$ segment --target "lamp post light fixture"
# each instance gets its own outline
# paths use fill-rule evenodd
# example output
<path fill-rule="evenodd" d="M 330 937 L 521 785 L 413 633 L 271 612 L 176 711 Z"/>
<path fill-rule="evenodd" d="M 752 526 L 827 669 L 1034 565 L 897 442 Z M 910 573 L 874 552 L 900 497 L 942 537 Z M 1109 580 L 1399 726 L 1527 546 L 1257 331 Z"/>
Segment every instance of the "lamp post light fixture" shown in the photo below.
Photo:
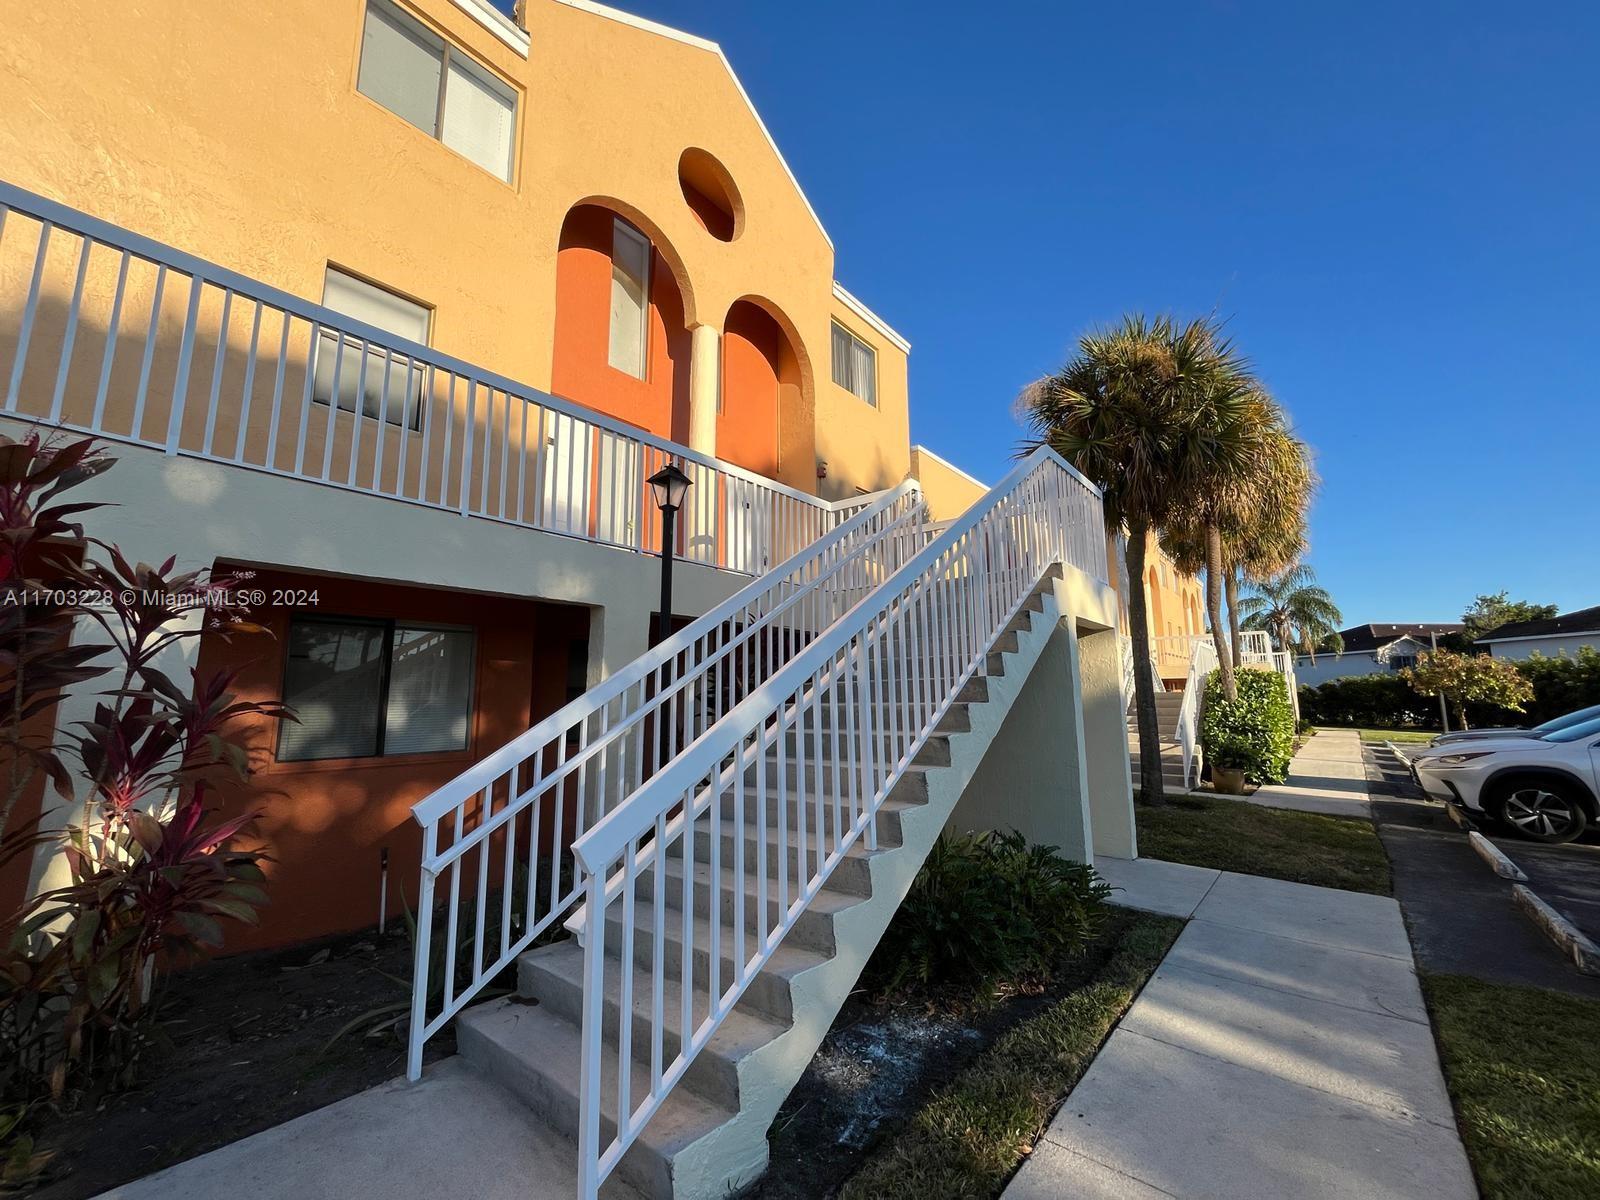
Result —
<path fill-rule="evenodd" d="M 658 644 L 669 636 L 672 608 L 672 570 L 674 561 L 676 516 L 691 483 L 690 478 L 674 463 L 670 462 L 647 480 L 662 517 L 661 581 L 660 606 L 655 636 L 651 645 Z"/>

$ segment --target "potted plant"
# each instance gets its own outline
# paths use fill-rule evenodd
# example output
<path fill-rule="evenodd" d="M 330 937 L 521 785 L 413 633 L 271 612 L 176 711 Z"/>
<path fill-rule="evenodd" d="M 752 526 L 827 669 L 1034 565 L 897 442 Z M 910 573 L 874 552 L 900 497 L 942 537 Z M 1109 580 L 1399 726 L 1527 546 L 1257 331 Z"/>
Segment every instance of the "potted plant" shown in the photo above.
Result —
<path fill-rule="evenodd" d="M 1229 752 L 1229 747 L 1225 746 L 1215 751 L 1211 764 L 1211 777 L 1214 789 L 1220 793 L 1228 795 L 1244 795 L 1246 790 L 1246 775 L 1249 756 Z"/>

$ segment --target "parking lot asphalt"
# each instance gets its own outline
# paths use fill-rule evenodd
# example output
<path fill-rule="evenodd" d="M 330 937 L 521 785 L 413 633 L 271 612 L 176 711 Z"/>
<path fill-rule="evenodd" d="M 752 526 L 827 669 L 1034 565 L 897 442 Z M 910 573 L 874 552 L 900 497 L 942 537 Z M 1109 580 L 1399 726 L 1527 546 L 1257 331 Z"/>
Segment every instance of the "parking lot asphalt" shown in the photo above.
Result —
<path fill-rule="evenodd" d="M 1367 757 L 1373 818 L 1390 859 L 1396 898 L 1400 903 L 1419 966 L 1427 971 L 1465 974 L 1493 982 L 1537 986 L 1600 1000 L 1600 978 L 1582 975 L 1513 903 L 1510 882 L 1495 876 L 1471 848 L 1464 833 L 1450 820 L 1443 805 L 1425 801 L 1403 772 L 1385 763 L 1386 756 L 1368 746 Z M 1544 847 L 1509 837 L 1493 839 L 1525 870 L 1535 891 L 1573 920 L 1600 921 L 1600 846 Z"/>

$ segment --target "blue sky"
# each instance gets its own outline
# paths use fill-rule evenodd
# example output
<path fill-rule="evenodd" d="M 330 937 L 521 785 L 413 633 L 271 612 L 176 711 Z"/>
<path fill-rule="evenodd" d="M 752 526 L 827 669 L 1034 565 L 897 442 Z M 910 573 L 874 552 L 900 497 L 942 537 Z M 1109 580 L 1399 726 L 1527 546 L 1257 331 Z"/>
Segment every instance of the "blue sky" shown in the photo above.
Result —
<path fill-rule="evenodd" d="M 1571 609 L 1600 603 L 1600 67 L 1600 6 L 1585 4 L 1167 2 L 1150 4 L 742 4 L 631 0 L 629 11 L 720 41 L 834 240 L 839 279 L 912 341 L 912 436 L 986 481 L 1003 475 L 1020 432 L 1009 412 L 1018 387 L 1062 362 L 1078 334 L 1127 310 L 1219 311 L 1317 454 L 1324 485 L 1313 513 L 1310 561 L 1351 622 L 1455 619 L 1475 593 L 1499 591 Z"/>

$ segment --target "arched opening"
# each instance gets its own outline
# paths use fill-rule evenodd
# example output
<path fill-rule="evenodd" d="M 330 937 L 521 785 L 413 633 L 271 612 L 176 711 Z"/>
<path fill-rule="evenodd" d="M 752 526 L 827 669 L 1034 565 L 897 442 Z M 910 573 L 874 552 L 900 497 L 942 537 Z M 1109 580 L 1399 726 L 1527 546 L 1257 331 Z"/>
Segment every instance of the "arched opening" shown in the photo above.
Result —
<path fill-rule="evenodd" d="M 789 337 L 772 315 L 750 300 L 738 300 L 729 308 L 724 327 L 721 388 L 717 418 L 717 456 L 770 477 L 778 477 L 780 464 L 780 414 L 798 403 L 801 390 L 800 365 Z"/>
<path fill-rule="evenodd" d="M 703 228 L 719 241 L 730 242 L 739 236 L 743 229 L 744 210 L 742 200 L 730 174 L 716 158 L 702 149 L 691 148 L 684 151 L 679 161 L 679 180 L 684 199 Z"/>
<path fill-rule="evenodd" d="M 676 274 L 658 243 L 638 222 L 602 204 L 584 203 L 570 209 L 562 225 L 557 258 L 555 327 L 551 390 L 556 395 L 611 415 L 660 436 L 684 443 L 688 440 L 690 336 Z"/>

